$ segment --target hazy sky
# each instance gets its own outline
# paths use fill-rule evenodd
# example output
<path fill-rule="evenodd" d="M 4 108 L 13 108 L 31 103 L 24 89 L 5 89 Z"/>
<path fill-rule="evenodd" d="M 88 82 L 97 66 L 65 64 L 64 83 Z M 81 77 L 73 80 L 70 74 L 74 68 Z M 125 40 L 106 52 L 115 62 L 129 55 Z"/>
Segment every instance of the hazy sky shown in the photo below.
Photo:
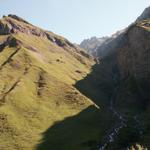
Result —
<path fill-rule="evenodd" d="M 150 0 L 0 0 L 0 16 L 6 15 L 11 13 L 20 16 L 24 18 L 35 25 L 36 25 L 66 37 L 73 42 L 79 43 L 81 41 L 85 38 L 88 38 L 92 36 L 97 36 L 99 37 L 109 35 L 125 27 L 135 20 L 142 12 L 144 8 L 150 5 Z"/>

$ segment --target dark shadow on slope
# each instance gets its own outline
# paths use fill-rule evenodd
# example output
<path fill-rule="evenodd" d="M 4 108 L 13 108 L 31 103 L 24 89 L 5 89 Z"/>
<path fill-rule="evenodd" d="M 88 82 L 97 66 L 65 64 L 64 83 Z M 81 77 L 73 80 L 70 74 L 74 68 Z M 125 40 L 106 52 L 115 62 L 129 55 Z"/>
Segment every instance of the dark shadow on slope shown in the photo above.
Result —
<path fill-rule="evenodd" d="M 62 121 L 57 122 L 44 133 L 43 134 L 43 138 L 40 144 L 38 145 L 37 150 L 97 150 L 99 146 L 99 141 L 105 133 L 108 128 L 113 124 L 109 123 L 105 123 L 108 121 L 111 122 L 110 117 L 106 115 L 110 113 L 104 112 L 106 113 L 101 113 L 97 108 L 93 106 L 90 106 L 78 114 L 74 116 L 70 117 L 67 118 Z"/>
<path fill-rule="evenodd" d="M 113 114 L 106 108 L 110 107 L 110 103 L 112 95 L 113 95 L 114 89 L 118 84 L 119 80 L 119 75 L 117 67 L 117 63 L 114 54 L 104 59 L 98 64 L 94 65 L 91 73 L 86 76 L 83 80 L 79 81 L 74 85 L 79 91 L 92 100 L 103 109 L 99 110 L 93 106 L 89 107 L 81 112 L 75 116 L 69 117 L 63 120 L 64 121 L 57 122 L 44 133 L 43 134 L 43 138 L 40 144 L 38 145 L 37 150 L 96 150 L 100 147 L 99 145 L 103 143 L 104 138 L 116 123 L 116 118 L 113 117 Z M 117 148 L 121 142 L 124 142 L 124 145 L 129 143 L 126 139 L 117 144 Z"/>
<path fill-rule="evenodd" d="M 107 110 L 109 109 L 102 109 L 100 110 L 93 106 L 92 105 L 75 116 L 69 117 L 62 121 L 58 122 L 57 122 L 51 127 L 43 134 L 43 138 L 40 144 L 38 145 L 37 150 L 97 150 L 99 147 L 99 145 L 102 141 L 104 136 L 109 129 L 114 125 L 115 119 L 112 114 Z M 112 59 L 113 55 L 108 57 L 103 61 L 101 61 L 101 64 L 95 64 L 92 69 L 92 72 L 86 76 L 83 80 L 77 82 L 74 86 L 82 93 L 87 97 L 88 97 L 98 105 L 102 108 L 103 107 L 110 105 L 110 96 L 112 95 L 112 91 L 114 84 L 114 82 L 112 78 L 112 74 L 117 71 L 116 70 L 116 65 L 115 61 L 111 61 L 117 59 Z"/>
<path fill-rule="evenodd" d="M 117 59 L 115 58 L 115 54 L 107 56 L 105 59 L 104 59 L 100 61 L 100 64 L 95 64 L 92 68 L 92 72 L 89 74 L 83 79 L 77 82 L 74 86 L 82 93 L 93 101 L 98 105 L 101 107 L 104 107 L 109 106 L 110 102 L 110 98 L 112 95 L 114 86 L 116 86 L 116 81 L 113 80 L 113 79 L 115 75 L 119 83 L 119 78 L 118 71 L 116 63 Z"/>

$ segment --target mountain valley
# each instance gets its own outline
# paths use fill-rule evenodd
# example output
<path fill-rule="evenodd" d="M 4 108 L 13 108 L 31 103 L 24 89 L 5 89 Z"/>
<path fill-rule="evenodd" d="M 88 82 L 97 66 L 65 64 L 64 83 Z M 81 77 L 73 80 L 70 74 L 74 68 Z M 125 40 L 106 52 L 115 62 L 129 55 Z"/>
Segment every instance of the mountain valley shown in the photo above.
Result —
<path fill-rule="evenodd" d="M 150 87 L 150 71 L 149 67 L 150 51 L 150 7 L 148 7 L 139 18 L 125 29 L 116 33 L 111 37 L 106 37 L 98 40 L 102 43 L 87 43 L 91 40 L 84 41 L 82 48 L 73 44 L 65 38 L 54 33 L 35 26 L 15 15 L 4 16 L 0 21 L 0 115 L 0 150 L 146 150 L 150 149 L 150 133 L 149 129 L 150 125 L 150 101 L 149 103 L 150 95 L 149 91 Z M 88 44 L 87 51 L 83 49 Z"/>

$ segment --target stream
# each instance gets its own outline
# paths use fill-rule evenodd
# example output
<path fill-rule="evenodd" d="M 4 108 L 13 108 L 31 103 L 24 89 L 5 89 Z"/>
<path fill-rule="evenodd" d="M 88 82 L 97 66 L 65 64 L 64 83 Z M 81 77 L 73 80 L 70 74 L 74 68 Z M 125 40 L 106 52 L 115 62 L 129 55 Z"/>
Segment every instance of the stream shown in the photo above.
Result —
<path fill-rule="evenodd" d="M 99 150 L 105 150 L 105 149 L 107 146 L 115 141 L 115 139 L 119 133 L 119 132 L 122 128 L 128 126 L 126 125 L 126 121 L 125 117 L 123 117 L 120 113 L 115 110 L 112 104 L 112 99 L 111 101 L 110 112 L 112 112 L 114 116 L 116 116 L 118 119 L 118 123 L 115 125 L 114 126 L 108 133 L 105 137 L 105 141 L 103 145 L 100 146 Z"/>
<path fill-rule="evenodd" d="M 125 117 L 120 114 L 122 113 L 117 112 L 114 107 L 114 103 L 116 98 L 116 94 L 118 90 L 119 86 L 115 86 L 117 87 L 114 87 L 112 96 L 110 98 L 110 108 L 109 106 L 110 113 L 112 113 L 117 119 L 118 117 L 118 123 L 114 125 L 115 126 L 111 128 L 113 129 L 110 129 L 104 138 L 105 139 L 103 144 L 100 146 L 99 150 L 105 150 L 106 147 L 110 144 L 114 142 L 115 142 L 116 137 L 118 136 L 119 132 L 122 128 L 127 126 Z M 116 85 L 117 85 L 119 78 L 120 78 L 118 72 L 117 74 L 116 67 L 113 72 L 112 79 Z"/>
<path fill-rule="evenodd" d="M 114 104 L 116 98 L 116 94 L 118 90 L 119 86 L 116 86 L 113 90 L 113 93 L 111 97 L 110 98 L 110 108 L 109 106 L 110 113 L 112 113 L 117 119 L 118 117 L 118 122 L 110 129 L 104 137 L 104 142 L 101 146 L 100 144 L 99 150 L 105 150 L 107 146 L 114 142 L 115 142 L 115 139 L 116 141 L 118 135 L 119 135 L 120 130 L 125 127 L 127 127 L 127 121 L 125 116 L 124 116 L 119 112 L 115 109 Z M 142 137 L 143 133 L 143 131 L 140 120 L 138 117 L 138 115 L 134 116 L 133 115 L 133 119 L 136 124 L 135 128 L 137 128 L 141 137 Z M 115 71 L 112 77 L 113 80 L 116 84 L 117 85 L 117 82 L 119 78 L 118 74 Z"/>

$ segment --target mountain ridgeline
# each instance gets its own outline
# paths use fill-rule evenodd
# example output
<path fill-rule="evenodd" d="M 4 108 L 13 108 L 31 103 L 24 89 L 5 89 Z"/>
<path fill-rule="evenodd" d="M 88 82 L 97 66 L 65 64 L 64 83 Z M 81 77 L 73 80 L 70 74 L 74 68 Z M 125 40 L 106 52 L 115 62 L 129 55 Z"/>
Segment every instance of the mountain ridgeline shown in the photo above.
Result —
<path fill-rule="evenodd" d="M 101 93 L 106 93 L 104 97 L 109 96 L 105 102 L 109 102 L 104 104 L 105 107 L 109 106 L 109 108 L 114 115 L 118 114 L 118 122 L 108 132 L 105 137 L 105 142 L 101 142 L 100 150 L 105 149 L 111 149 L 115 150 L 126 149 L 130 147 L 137 149 L 140 149 L 140 146 L 136 146 L 136 143 L 143 145 L 141 149 L 145 148 L 150 149 L 149 140 L 150 142 L 150 133 L 148 130 L 150 124 L 149 119 L 150 118 L 149 113 L 150 101 L 149 103 L 150 96 L 149 92 L 150 86 L 150 71 L 149 67 L 150 51 L 150 7 L 148 7 L 136 21 L 130 25 L 125 29 L 121 31 L 116 34 L 115 38 L 106 39 L 110 42 L 104 42 L 98 47 L 95 50 L 100 63 L 95 66 L 93 72 L 87 76 L 85 80 L 80 81 L 79 88 L 84 93 L 88 93 L 88 95 L 96 100 L 95 102 L 99 105 L 100 100 L 99 100 Z M 89 87 L 87 91 L 84 86 L 88 83 Z M 96 94 L 96 97 L 92 96 Z M 119 124 L 123 124 L 122 126 Z M 92 88 L 94 91 L 93 93 Z M 99 89 L 99 91 L 96 90 Z"/>
<path fill-rule="evenodd" d="M 141 21 L 146 20 L 150 18 L 150 7 L 147 7 L 139 17 L 131 24 L 126 28 L 122 30 L 118 31 L 110 36 L 102 37 L 103 38 L 91 37 L 93 38 L 83 40 L 80 44 L 80 47 L 84 49 L 89 53 L 93 55 L 95 57 L 103 58 L 104 57 L 108 54 L 109 54 L 111 50 L 112 53 L 115 49 L 119 49 L 120 46 L 121 48 L 122 43 L 124 40 L 124 35 L 127 29 L 134 24 Z"/>
<path fill-rule="evenodd" d="M 60 121 L 66 120 L 65 118 L 77 115 L 84 110 L 91 115 L 91 119 L 96 118 L 98 112 L 99 115 L 99 110 L 93 102 L 78 91 L 73 85 L 75 83 L 86 76 L 90 71 L 91 66 L 94 64 L 93 58 L 84 51 L 72 44 L 66 39 L 51 32 L 36 27 L 19 17 L 14 15 L 9 15 L 3 17 L 0 21 L 0 100 L 0 149 L 5 150 L 14 150 L 18 149 L 22 150 L 39 149 L 43 149 L 44 145 L 46 130 Z M 67 135 L 66 131 L 61 130 L 62 136 L 57 136 L 58 132 L 52 129 L 53 134 L 50 140 L 55 140 L 48 142 L 51 144 L 44 149 L 58 149 L 56 142 L 61 142 L 61 139 L 67 140 L 72 139 L 71 141 L 64 144 L 64 148 L 60 145 L 64 150 L 67 145 L 71 149 L 80 149 L 80 142 L 78 138 L 74 136 Z M 82 116 L 83 123 L 78 121 L 80 117 L 75 118 L 77 124 L 69 124 L 65 126 L 70 129 L 76 126 L 76 133 L 79 133 L 85 141 L 91 140 L 95 137 L 88 137 L 83 133 L 88 132 L 89 125 L 85 122 L 89 122 L 88 118 L 84 115 Z M 91 134 L 96 131 L 93 127 Z M 56 139 L 59 137 L 60 140 Z M 65 134 L 66 139 L 64 137 Z"/>
<path fill-rule="evenodd" d="M 105 41 L 108 41 L 106 40 L 110 38 L 108 37 L 104 37 L 100 38 L 94 37 L 89 38 L 91 39 L 87 39 L 83 40 L 80 44 L 80 47 L 86 50 L 87 50 L 87 52 L 95 57 L 97 56 L 97 52 L 96 54 L 97 51 L 97 48 L 102 45 Z"/>
<path fill-rule="evenodd" d="M 0 21 L 0 115 L 0 149 L 5 150 L 99 150 L 142 150 L 150 149 L 150 133 L 149 129 L 150 123 L 150 95 L 149 91 L 150 87 L 150 71 L 149 67 L 150 63 L 150 23 L 149 8 L 147 8 L 139 18 L 132 24 L 125 29 L 116 33 L 111 37 L 105 37 L 100 39 L 94 38 L 90 40 L 85 40 L 80 48 L 70 42 L 66 39 L 49 31 L 44 30 L 31 24 L 23 19 L 15 15 L 4 16 Z M 87 48 L 90 55 L 82 48 Z M 99 59 L 98 64 L 93 58 Z"/>

